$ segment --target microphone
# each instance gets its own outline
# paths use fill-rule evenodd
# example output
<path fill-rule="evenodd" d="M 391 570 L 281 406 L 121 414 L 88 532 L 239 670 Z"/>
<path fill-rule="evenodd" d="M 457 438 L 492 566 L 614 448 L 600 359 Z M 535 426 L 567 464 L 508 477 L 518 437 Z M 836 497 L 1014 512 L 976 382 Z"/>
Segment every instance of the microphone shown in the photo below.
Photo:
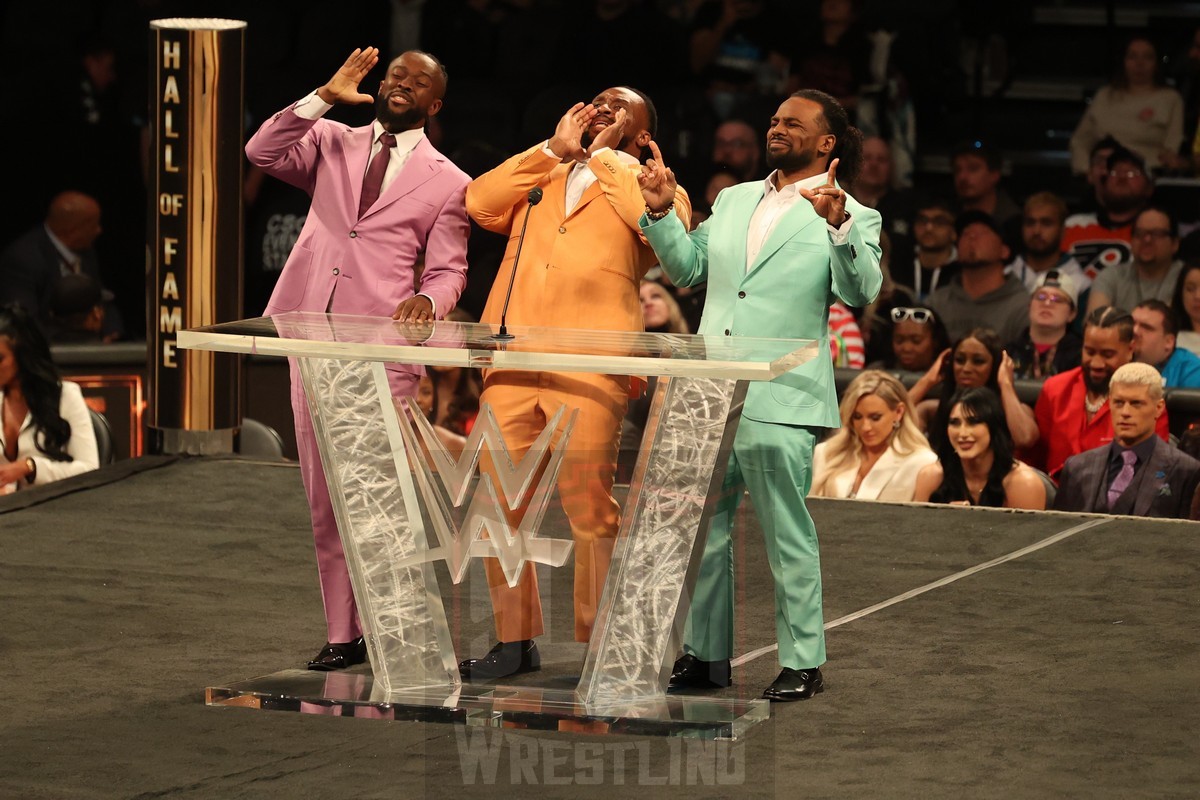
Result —
<path fill-rule="evenodd" d="M 530 212 L 533 206 L 539 203 L 543 195 L 543 190 L 539 187 L 533 187 L 528 194 L 528 203 L 519 236 L 517 248 L 504 303 L 502 309 L 499 332 L 491 336 L 492 340 L 507 341 L 516 338 L 507 332 L 506 321 L 506 316 L 512 292 L 522 247 Z"/>

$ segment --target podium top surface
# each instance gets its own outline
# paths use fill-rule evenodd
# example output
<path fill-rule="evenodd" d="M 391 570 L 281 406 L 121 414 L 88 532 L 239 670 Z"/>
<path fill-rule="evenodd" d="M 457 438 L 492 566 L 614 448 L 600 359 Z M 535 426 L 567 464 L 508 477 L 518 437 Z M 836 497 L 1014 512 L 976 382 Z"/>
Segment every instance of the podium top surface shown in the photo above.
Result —
<path fill-rule="evenodd" d="M 177 341 L 179 348 L 222 352 L 497 369 L 639 375 L 699 376 L 747 380 L 770 380 L 812 359 L 818 352 L 816 340 L 770 339 L 732 336 L 710 336 L 515 326 L 507 327 L 512 339 L 496 340 L 497 325 L 443 321 L 428 324 L 399 323 L 389 318 L 288 311 L 282 314 L 179 331 Z"/>

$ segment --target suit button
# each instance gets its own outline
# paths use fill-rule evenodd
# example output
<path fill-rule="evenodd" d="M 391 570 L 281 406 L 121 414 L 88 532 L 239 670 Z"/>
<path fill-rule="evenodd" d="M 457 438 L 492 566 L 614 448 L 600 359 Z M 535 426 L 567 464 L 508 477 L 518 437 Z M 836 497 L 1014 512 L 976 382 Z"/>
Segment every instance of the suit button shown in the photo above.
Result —
<path fill-rule="evenodd" d="M 352 239 L 357 237 L 357 232 L 355 231 L 351 231 L 349 235 Z"/>
<path fill-rule="evenodd" d="M 332 271 L 333 275 L 337 276 L 340 275 L 340 269 L 335 267 Z"/>
<path fill-rule="evenodd" d="M 740 299 L 744 299 L 746 297 L 746 293 L 743 291 L 739 291 L 738 296 Z"/>
<path fill-rule="evenodd" d="M 731 335 L 731 330 L 729 329 L 725 329 L 724 334 L 724 335 L 729 336 Z"/>
<path fill-rule="evenodd" d="M 566 230 L 565 226 L 560 226 L 558 229 L 558 233 L 562 234 L 566 232 Z"/>

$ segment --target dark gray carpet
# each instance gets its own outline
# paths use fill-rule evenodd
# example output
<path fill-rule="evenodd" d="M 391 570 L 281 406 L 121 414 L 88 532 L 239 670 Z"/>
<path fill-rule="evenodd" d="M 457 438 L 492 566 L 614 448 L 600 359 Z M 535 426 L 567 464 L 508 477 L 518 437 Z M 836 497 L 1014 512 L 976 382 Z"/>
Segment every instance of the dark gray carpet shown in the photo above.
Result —
<path fill-rule="evenodd" d="M 293 466 L 213 458 L 151 461 L 102 472 L 32 504 L 12 497 L 0 501 L 1 656 L 5 667 L 0 798 L 40 798 L 555 797 L 605 796 L 706 797 L 1193 797 L 1200 793 L 1200 673 L 1196 568 L 1200 555 L 1196 524 L 1119 519 L 829 630 L 828 690 L 812 702 L 773 708 L 772 718 L 735 744 L 470 729 L 439 725 L 205 707 L 203 688 L 299 665 L 321 645 L 323 626 L 299 473 Z M 1085 517 L 821 501 L 812 505 L 822 537 L 827 617 L 830 621 L 1075 527 Z M 738 653 L 772 644 L 771 585 L 752 513 L 740 525 Z M 563 569 L 543 583 L 550 619 L 545 679 L 577 669 L 582 650 L 570 641 L 569 571 Z M 490 618 L 477 564 L 466 585 L 445 589 L 461 655 L 490 645 Z M 755 697 L 778 671 L 772 653 L 737 668 L 731 693 Z"/>

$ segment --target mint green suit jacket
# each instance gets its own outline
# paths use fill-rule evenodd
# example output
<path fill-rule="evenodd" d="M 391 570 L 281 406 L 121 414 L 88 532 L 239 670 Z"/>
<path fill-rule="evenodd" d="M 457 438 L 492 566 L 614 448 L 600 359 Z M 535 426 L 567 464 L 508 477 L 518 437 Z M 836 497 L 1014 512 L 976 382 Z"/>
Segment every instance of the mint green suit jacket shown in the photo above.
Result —
<path fill-rule="evenodd" d="M 833 245 L 826 221 L 818 216 L 809 201 L 800 197 L 777 224 L 748 271 L 746 261 L 746 241 L 751 218 L 765 191 L 762 180 L 733 186 L 719 193 L 710 217 L 690 234 L 673 212 L 659 221 L 640 220 L 641 227 L 672 283 L 682 287 L 708 282 L 699 334 L 819 340 L 819 353 L 810 361 L 770 382 L 751 382 L 742 415 L 761 422 L 832 428 L 840 425 L 828 329 L 828 307 L 837 298 L 852 307 L 864 307 L 876 298 L 883 281 L 879 263 L 881 215 L 847 195 L 846 208 L 853 221 L 846 244 Z"/>

